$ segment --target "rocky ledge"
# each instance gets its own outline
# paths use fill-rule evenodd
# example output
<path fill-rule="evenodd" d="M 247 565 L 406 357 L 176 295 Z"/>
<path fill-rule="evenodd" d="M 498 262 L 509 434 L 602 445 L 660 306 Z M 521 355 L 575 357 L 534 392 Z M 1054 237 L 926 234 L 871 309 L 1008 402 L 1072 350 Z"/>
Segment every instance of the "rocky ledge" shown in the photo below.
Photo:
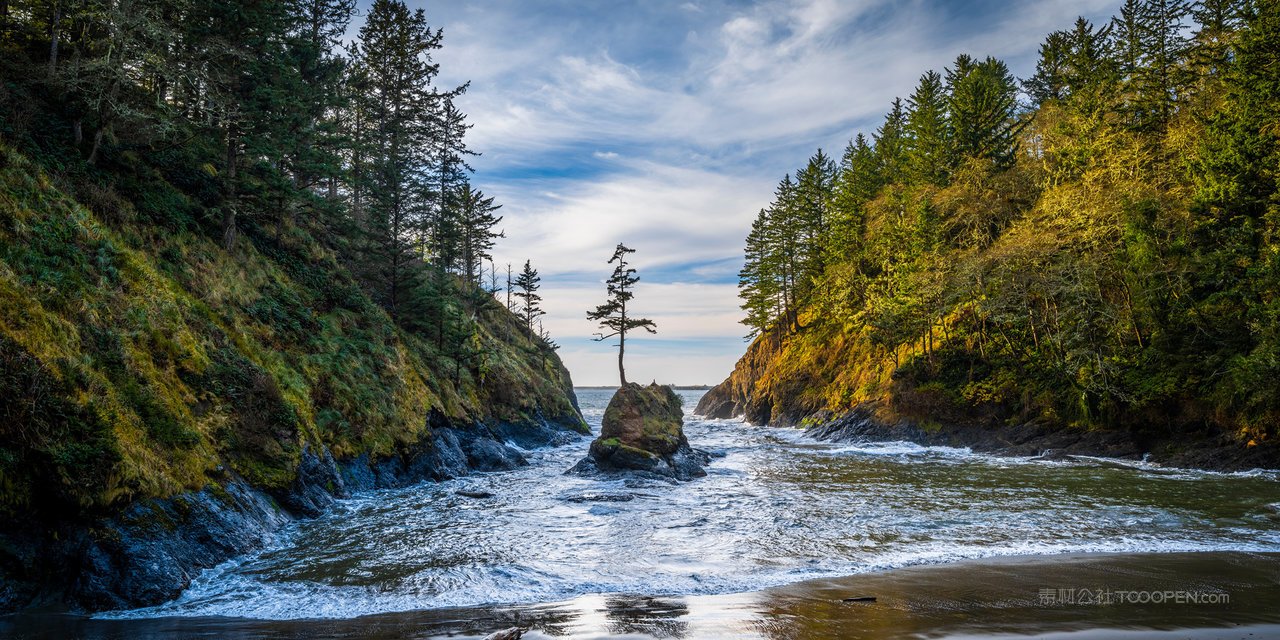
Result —
<path fill-rule="evenodd" d="M 955 423 L 922 425 L 898 416 L 878 405 L 868 404 L 841 415 L 817 414 L 810 418 L 806 434 L 819 440 L 835 442 L 862 442 L 907 441 L 927 446 L 968 447 L 975 451 L 997 455 L 1062 459 L 1078 456 L 1104 457 L 1128 460 L 1145 460 L 1170 467 L 1201 469 L 1224 472 L 1235 472 L 1256 469 L 1280 469 L 1280 443 L 1270 442 L 1243 444 L 1220 430 L 1206 426 L 1200 430 L 1180 429 L 1151 429 L 1144 431 L 1121 429 L 1084 429 L 1032 422 L 983 427 Z"/>
<path fill-rule="evenodd" d="M 589 455 L 570 469 L 568 473 L 587 476 L 627 473 L 673 480 L 686 481 L 707 475 L 704 469 L 711 456 L 707 452 L 690 447 L 683 430 L 683 412 L 681 399 L 670 387 L 654 384 L 645 387 L 630 382 L 618 390 L 607 407 L 599 437 L 591 443 Z"/>
<path fill-rule="evenodd" d="M 441 481 L 477 472 L 509 470 L 528 464 L 520 451 L 506 442 L 526 447 L 563 444 L 572 440 L 581 421 L 576 414 L 557 421 L 538 418 L 519 424 L 456 424 L 434 413 L 430 421 L 430 438 L 391 456 L 336 459 L 323 449 L 305 449 L 293 483 L 287 488 L 265 492 L 227 470 L 223 478 L 197 491 L 134 503 L 122 512 L 93 522 L 34 523 L 0 532 L 0 613 L 35 606 L 95 611 L 155 605 L 176 597 L 201 572 L 231 558 L 260 549 L 272 540 L 275 532 L 296 519 L 315 517 L 329 509 L 336 500 L 360 491 L 408 486 L 425 480 Z"/>

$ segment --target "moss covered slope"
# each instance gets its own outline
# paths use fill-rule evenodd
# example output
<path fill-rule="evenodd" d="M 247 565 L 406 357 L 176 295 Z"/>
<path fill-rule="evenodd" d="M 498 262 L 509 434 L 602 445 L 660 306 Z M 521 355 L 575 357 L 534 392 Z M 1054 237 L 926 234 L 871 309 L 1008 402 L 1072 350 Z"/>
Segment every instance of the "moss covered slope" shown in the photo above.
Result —
<path fill-rule="evenodd" d="M 479 362 L 455 363 L 422 338 L 403 331 L 365 295 L 335 257 L 300 224 L 281 222 L 252 228 L 229 253 L 199 229 L 200 205 L 154 170 L 139 166 L 135 175 L 98 182 L 57 179 L 13 149 L 0 146 L 0 510 L 6 517 L 112 511 L 139 498 L 168 496 L 201 487 L 231 470 L 264 489 L 283 487 L 293 481 L 304 446 L 326 447 L 337 457 L 393 455 L 428 436 L 427 417 L 434 411 L 455 423 L 498 422 L 520 425 L 547 420 L 585 432 L 574 405 L 568 374 L 547 345 L 529 338 L 508 310 L 489 300 L 478 309 L 472 340 L 483 355 Z"/>

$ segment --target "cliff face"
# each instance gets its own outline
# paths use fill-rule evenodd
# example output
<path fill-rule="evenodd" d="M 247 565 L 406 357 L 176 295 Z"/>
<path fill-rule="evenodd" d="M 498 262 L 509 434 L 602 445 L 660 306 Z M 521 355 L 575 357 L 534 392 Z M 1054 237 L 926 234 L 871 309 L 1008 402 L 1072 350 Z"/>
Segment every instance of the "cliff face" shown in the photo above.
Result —
<path fill-rule="evenodd" d="M 0 522 L 0 608 L 23 606 L 38 598 L 92 607 L 145 605 L 171 596 L 201 569 L 256 546 L 284 520 L 314 515 L 350 491 L 519 465 L 524 459 L 503 441 L 529 446 L 562 442 L 568 433 L 588 433 L 577 409 L 569 375 L 550 346 L 527 334 L 519 320 L 488 296 L 474 296 L 465 360 L 454 347 L 401 328 L 366 295 L 332 251 L 297 221 L 248 226 L 232 251 L 225 251 L 203 225 L 213 216 L 173 181 L 199 176 L 165 175 L 145 166 L 93 180 L 58 178 L 11 149 L 0 146 Z M 449 311 L 460 317 L 461 292 Z"/>
<path fill-rule="evenodd" d="M 752 342 L 728 378 L 703 396 L 696 409 L 697 414 L 717 418 L 742 417 L 755 425 L 796 426 L 831 414 L 850 410 L 862 403 L 883 398 L 880 387 L 889 380 L 890 371 L 865 358 L 865 342 L 860 336 L 815 324 L 803 331 L 789 335 L 775 329 L 760 335 Z"/>
<path fill-rule="evenodd" d="M 726 418 L 742 416 L 748 421 L 757 424 L 768 424 L 773 422 L 773 408 L 777 400 L 766 386 L 759 383 L 766 378 L 766 373 L 781 344 L 776 331 L 761 336 L 752 342 L 728 378 L 707 392 L 700 400 L 696 409 L 698 414 L 713 418 Z"/>
<path fill-rule="evenodd" d="M 712 418 L 741 417 L 754 424 L 805 427 L 808 435 L 823 441 L 909 441 L 922 444 L 962 447 L 1003 455 L 1056 457 L 1082 455 L 1148 460 L 1177 467 L 1232 471 L 1280 467 L 1280 443 L 1242 439 L 1232 432 L 1207 422 L 1126 422 L 1101 427 L 1067 424 L 1037 406 L 1008 372 L 971 362 L 955 363 L 960 356 L 953 352 L 900 351 L 898 361 L 878 356 L 859 332 L 815 323 L 782 338 L 777 332 L 756 337 L 727 379 L 702 396 L 695 413 Z M 920 364 L 931 356 L 938 373 L 928 376 Z"/>

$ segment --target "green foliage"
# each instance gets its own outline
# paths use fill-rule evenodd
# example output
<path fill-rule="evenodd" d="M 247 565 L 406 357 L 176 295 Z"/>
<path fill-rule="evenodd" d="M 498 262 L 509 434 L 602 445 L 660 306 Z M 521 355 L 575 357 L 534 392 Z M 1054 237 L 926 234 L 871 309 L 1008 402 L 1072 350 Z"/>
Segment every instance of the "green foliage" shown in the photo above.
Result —
<path fill-rule="evenodd" d="M 619 243 L 608 262 L 610 264 L 617 263 L 613 272 L 606 281 L 608 297 L 604 303 L 586 313 L 587 320 L 598 322 L 601 332 L 596 334 L 596 341 L 602 341 L 614 337 L 618 337 L 618 363 L 621 386 L 627 387 L 624 365 L 626 334 L 640 328 L 651 334 L 656 333 L 656 324 L 649 319 L 628 315 L 628 304 L 634 297 L 633 287 L 640 280 L 627 260 L 627 255 L 636 251 Z M 522 286 L 522 291 L 528 291 L 527 287 Z M 530 267 L 526 262 L 526 273 Z"/>
<path fill-rule="evenodd" d="M 351 0 L 203 3 L 127 0 L 113 3 L 62 3 L 11 12 L 0 35 L 0 356 L 6 364 L 0 375 L 0 510 L 61 517 L 204 487 L 228 469 L 265 488 L 289 485 L 304 447 L 327 447 L 337 456 L 396 454 L 427 436 L 431 411 L 456 421 L 555 421 L 584 427 L 567 391 L 571 384 L 551 345 L 477 287 L 479 265 L 493 247 L 498 205 L 468 183 L 465 115 L 452 102 L 466 86 L 444 91 L 433 85 L 441 33 L 399 1 L 374 2 L 349 56 L 341 43 L 356 6 Z"/>
<path fill-rule="evenodd" d="M 906 108 L 896 100 L 871 144 L 859 133 L 844 155 L 821 226 L 801 211 L 795 185 L 788 176 L 750 230 L 740 286 L 747 323 L 757 338 L 731 379 L 752 420 L 789 421 L 870 402 L 924 422 L 940 420 L 992 424 L 1004 420 L 1038 420 L 1096 428 L 1219 428 L 1246 441 L 1273 438 L 1280 420 L 1280 226 L 1275 167 L 1280 166 L 1279 4 L 1222 2 L 1184 3 L 1130 0 L 1112 24 L 1099 29 L 1083 19 L 1046 39 L 1035 75 L 1024 83 L 1035 108 L 1024 114 L 1015 102 L 1015 83 L 999 60 L 960 56 L 944 75 L 925 73 Z M 828 256 L 819 276 L 800 277 L 812 255 Z M 1184 39 L 1186 11 L 1196 19 L 1193 41 Z"/>
<path fill-rule="evenodd" d="M 99 493 L 108 490 L 111 471 L 119 462 L 121 454 L 109 426 L 102 421 L 92 406 L 79 406 L 70 401 L 73 389 L 58 373 L 45 367 L 28 351 L 7 336 L 0 336 L 0 434 L 0 510 L 7 518 L 49 500 L 52 508 L 76 508 L 94 503 Z"/>

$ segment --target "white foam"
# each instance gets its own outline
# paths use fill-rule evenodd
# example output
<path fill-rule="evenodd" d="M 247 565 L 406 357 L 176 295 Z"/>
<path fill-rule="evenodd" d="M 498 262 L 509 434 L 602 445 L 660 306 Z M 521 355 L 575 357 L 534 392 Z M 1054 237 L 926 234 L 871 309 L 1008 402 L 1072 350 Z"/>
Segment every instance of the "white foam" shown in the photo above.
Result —
<path fill-rule="evenodd" d="M 835 454 L 849 454 L 873 456 L 891 456 L 905 459 L 930 457 L 969 460 L 1002 466 L 1013 464 L 1027 464 L 1051 466 L 1065 466 L 1100 465 L 1130 469 L 1176 480 L 1191 480 L 1209 477 L 1240 478 L 1257 478 L 1280 481 L 1280 471 L 1257 468 L 1244 471 L 1226 472 L 1168 466 L 1147 460 L 1139 460 L 1072 454 L 1060 459 L 1047 459 L 1041 456 L 1008 456 L 989 453 L 978 453 L 967 447 L 930 446 L 906 441 L 874 441 L 843 443 L 815 439 L 799 428 L 775 427 L 772 433 L 777 438 L 794 444 L 811 446 L 817 451 Z"/>
<path fill-rule="evenodd" d="M 538 580 L 520 573 L 508 573 L 500 579 L 469 583 L 433 594 L 416 587 L 387 592 L 374 587 L 321 585 L 313 582 L 269 582 L 237 571 L 240 563 L 230 562 L 201 574 L 178 599 L 155 607 L 98 614 L 95 618 L 130 619 L 182 616 L 213 616 L 271 620 L 336 619 L 437 608 L 502 604 L 517 605 L 563 601 L 581 596 L 618 593 L 640 593 L 656 595 L 711 595 L 757 591 L 809 579 L 830 578 L 911 567 L 999 557 L 1088 553 L 1199 552 L 1217 551 L 1280 552 L 1280 543 L 1231 545 L 1155 539 L 1122 539 L 1084 543 L 1022 541 L 993 546 L 960 546 L 939 542 L 922 544 L 909 549 L 886 552 L 861 561 L 835 561 L 820 568 L 812 566 L 787 566 L 756 575 L 679 574 L 654 573 L 619 580 L 619 576 L 601 576 L 604 580 L 570 583 L 554 579 Z"/>
<path fill-rule="evenodd" d="M 677 485 L 659 484 L 643 489 L 622 478 L 600 481 L 561 475 L 586 447 L 543 449 L 530 456 L 530 467 L 409 488 L 363 493 L 338 505 L 328 516 L 288 527 L 269 550 L 204 571 L 176 600 L 155 607 L 102 614 L 106 618 L 217 616 L 280 620 L 352 617 L 430 608 L 555 602 L 592 594 L 706 595 L 754 591 L 805 580 L 988 557 L 1096 552 L 1112 553 L 1211 551 L 1280 552 L 1280 522 L 1264 514 L 1249 517 L 1248 505 L 1222 515 L 1215 506 L 1187 505 L 1182 485 L 1169 485 L 1171 497 L 1163 501 L 1108 490 L 1117 483 L 1088 483 L 1069 492 L 1053 484 L 1060 478 L 1080 476 L 1063 467 L 1118 465 L 1109 459 L 1048 460 L 979 454 L 965 448 L 929 447 L 908 442 L 836 443 L 816 441 L 799 430 L 756 427 L 731 419 L 690 423 L 692 444 L 727 449 L 730 457 L 714 459 L 709 477 Z M 805 465 L 823 469 L 886 460 L 890 472 L 906 471 L 914 485 L 881 484 L 872 491 L 819 484 L 803 473 Z M 1172 472 L 1155 464 L 1122 461 L 1136 477 L 1168 477 L 1215 484 L 1225 476 L 1277 480 L 1273 472 L 1226 474 Z M 564 498 L 588 493 L 643 493 L 621 503 L 570 502 Z M 459 501 L 451 494 L 462 486 L 494 492 L 492 502 Z M 976 492 L 953 483 L 973 476 L 971 465 L 993 484 Z M 1255 481 L 1248 487 L 1259 490 L 1254 511 L 1276 502 L 1278 493 Z M 357 579 L 377 579 L 386 566 L 396 575 L 376 587 L 352 584 Z M 334 549 L 307 547 L 316 540 L 339 540 Z M 329 568 L 307 567 L 314 557 Z"/>

